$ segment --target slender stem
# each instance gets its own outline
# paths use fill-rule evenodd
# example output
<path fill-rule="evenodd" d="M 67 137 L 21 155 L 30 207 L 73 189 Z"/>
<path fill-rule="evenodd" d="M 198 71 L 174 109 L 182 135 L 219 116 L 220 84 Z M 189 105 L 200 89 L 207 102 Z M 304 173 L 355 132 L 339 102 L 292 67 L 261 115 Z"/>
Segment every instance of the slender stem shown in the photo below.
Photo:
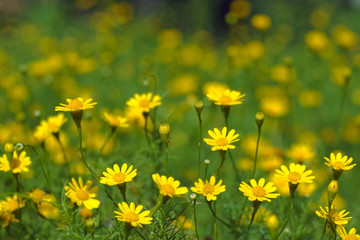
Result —
<path fill-rule="evenodd" d="M 126 182 L 123 183 L 118 185 L 117 184 L 119 191 L 120 189 L 121 194 L 123 198 L 123 201 L 126 202 L 127 202 L 126 197 Z"/>
<path fill-rule="evenodd" d="M 19 177 L 19 173 L 15 173 L 15 175 L 13 172 L 14 178 L 15 176 L 16 186 L 17 193 L 18 209 L 18 217 L 21 223 L 21 204 L 20 206 L 21 201 L 20 197 L 21 191 L 21 186 Z"/>
<path fill-rule="evenodd" d="M 198 167 L 197 178 L 201 177 L 200 176 L 201 160 L 201 153 L 203 137 L 202 136 L 202 124 L 201 113 L 198 113 L 199 127 L 199 135 L 198 152 Z"/>
<path fill-rule="evenodd" d="M 149 137 L 149 133 L 147 127 L 148 123 L 148 119 L 149 113 L 145 112 L 143 112 L 144 120 L 145 120 L 144 127 L 145 135 L 148 146 L 150 153 L 151 158 L 154 163 L 155 163 L 155 157 L 153 151 L 152 145 Z"/>
<path fill-rule="evenodd" d="M 221 150 L 219 151 L 221 158 L 221 160 L 220 165 L 216 172 L 215 177 L 216 178 L 217 178 L 223 166 L 225 159 L 225 157 L 226 151 Z"/>
<path fill-rule="evenodd" d="M 257 141 L 255 154 L 255 158 L 254 165 L 251 177 L 252 180 L 255 176 L 255 175 L 257 164 L 258 152 L 260 140 L 261 134 L 261 127 L 258 127 L 258 132 Z"/>
<path fill-rule="evenodd" d="M 214 240 L 218 239 L 217 238 L 217 231 L 216 216 L 216 202 L 214 202 L 214 207 L 213 211 L 214 221 L 213 219 L 214 227 L 213 225 L 214 233 Z"/>
<path fill-rule="evenodd" d="M 131 224 L 127 223 L 125 223 L 125 235 L 124 240 L 128 240 L 129 237 L 132 229 L 133 227 L 132 228 Z"/>
<path fill-rule="evenodd" d="M 330 221 L 329 223 L 332 230 L 334 234 L 334 239 L 336 240 L 337 235 L 336 230 L 333 224 L 334 223 L 332 218 L 331 209 L 332 202 L 329 201 L 328 205 L 329 213 L 329 217 Z"/>
<path fill-rule="evenodd" d="M 237 181 L 241 181 L 241 178 L 238 172 L 238 170 L 235 162 L 231 152 L 229 150 L 229 155 L 228 153 L 231 162 L 232 164 L 233 169 L 235 174 L 235 176 L 237 180 Z"/>
<path fill-rule="evenodd" d="M 195 230 L 197 239 L 200 240 L 197 227 L 197 223 L 196 212 L 196 198 L 193 203 L 194 204 L 193 207 L 194 218 Z"/>
<path fill-rule="evenodd" d="M 69 172 L 70 172 L 70 168 L 68 158 L 66 154 L 66 152 L 64 146 L 61 141 L 60 138 L 59 132 L 57 133 L 55 133 L 53 134 L 57 141 L 59 145 L 63 155 L 66 166 Z"/>
<path fill-rule="evenodd" d="M 204 177 L 204 179 L 206 179 L 208 167 L 208 164 L 205 164 Z"/>
<path fill-rule="evenodd" d="M 289 220 L 293 209 L 294 201 L 294 197 L 292 194 L 291 199 L 290 208 L 286 219 L 284 224 L 282 228 L 275 239 L 277 240 L 278 239 L 285 228 Z"/>
<path fill-rule="evenodd" d="M 152 217 L 158 209 L 162 206 L 163 202 L 163 195 L 159 194 L 159 196 L 157 202 L 157 203 L 154 207 L 149 215 L 149 217 Z"/>
<path fill-rule="evenodd" d="M 111 236 L 117 229 L 121 223 L 120 220 L 118 223 L 114 228 L 103 240 L 106 240 L 110 238 Z"/>
<path fill-rule="evenodd" d="M 224 221 L 216 215 L 216 213 L 213 209 L 211 205 L 211 202 L 207 201 L 207 203 L 211 212 L 213 216 L 223 224 L 229 228 L 229 229 L 233 229 L 233 227 L 229 224 Z"/>
<path fill-rule="evenodd" d="M 324 235 L 326 230 L 327 222 L 327 220 L 325 220 L 325 222 L 322 234 L 321 239 L 322 240 L 323 240 Z"/>
<path fill-rule="evenodd" d="M 166 143 L 165 146 L 165 168 L 166 176 L 168 176 L 168 145 L 170 144 Z"/>
<path fill-rule="evenodd" d="M 112 127 L 111 130 L 108 135 L 101 147 L 99 152 L 99 156 L 101 156 L 103 151 L 110 140 L 111 138 L 114 134 L 117 128 L 116 127 Z"/>

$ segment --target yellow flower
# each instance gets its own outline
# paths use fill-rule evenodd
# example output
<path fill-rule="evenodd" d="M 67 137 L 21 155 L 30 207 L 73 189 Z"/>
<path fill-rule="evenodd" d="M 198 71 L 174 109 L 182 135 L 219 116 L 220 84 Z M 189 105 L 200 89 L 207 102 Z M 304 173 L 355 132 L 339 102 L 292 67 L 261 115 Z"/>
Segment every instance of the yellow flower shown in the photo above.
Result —
<path fill-rule="evenodd" d="M 47 121 L 47 125 L 48 129 L 51 133 L 58 133 L 61 127 L 67 120 L 67 118 L 65 118 L 63 113 L 61 113 L 55 116 L 52 116 L 48 117 Z"/>
<path fill-rule="evenodd" d="M 79 97 L 75 99 L 71 99 L 67 98 L 66 100 L 68 104 L 67 105 L 65 104 L 60 103 L 61 106 L 57 106 L 55 107 L 55 111 L 66 111 L 64 112 L 80 111 L 93 108 L 93 106 L 97 104 L 97 102 L 92 102 L 93 99 L 91 98 L 84 101 L 84 99 L 80 97 Z"/>
<path fill-rule="evenodd" d="M 94 199 L 97 195 L 98 186 L 97 188 L 96 186 L 91 188 L 92 184 L 92 181 L 88 180 L 84 186 L 83 181 L 81 177 L 79 177 L 78 182 L 73 178 L 72 177 L 72 182 L 69 182 L 69 186 L 65 186 L 66 196 L 71 199 L 71 201 L 75 203 L 79 206 L 83 205 L 87 208 L 89 209 L 98 208 L 100 204 L 100 200 Z"/>
<path fill-rule="evenodd" d="M 339 225 L 341 226 L 337 226 L 336 229 L 338 233 L 342 240 L 360 240 L 360 235 L 356 234 L 356 230 L 355 228 L 351 228 L 349 232 L 347 233 L 345 228 L 343 227 L 345 226 Z"/>
<path fill-rule="evenodd" d="M 115 217 L 120 221 L 131 224 L 132 228 L 137 226 L 142 227 L 143 224 L 151 224 L 152 218 L 147 216 L 150 214 L 150 210 L 146 210 L 141 213 L 140 213 L 143 208 L 143 205 L 138 205 L 135 209 L 135 204 L 131 201 L 130 206 L 125 202 L 120 203 L 118 205 L 121 212 L 117 211 L 113 211 L 116 215 Z"/>
<path fill-rule="evenodd" d="M 229 89 L 225 89 L 225 90 L 220 88 L 220 89 L 207 93 L 207 97 L 217 105 L 226 106 L 242 104 L 243 100 L 242 98 L 246 95 L 244 94 L 240 94 L 242 93 L 238 91 L 234 91 Z"/>
<path fill-rule="evenodd" d="M 107 113 L 104 113 L 104 118 L 107 123 L 108 123 L 111 128 L 115 128 L 120 127 L 125 128 L 129 126 L 129 125 L 126 118 Z"/>
<path fill-rule="evenodd" d="M 161 97 L 158 95 L 154 95 L 154 97 L 152 93 L 146 93 L 148 94 L 144 94 L 138 95 L 140 94 L 135 94 L 134 97 L 129 99 L 126 103 L 130 108 L 135 109 L 141 112 L 147 112 L 147 114 L 150 110 L 151 109 L 161 105 Z"/>
<path fill-rule="evenodd" d="M 1 211 L 6 212 L 13 212 L 16 210 L 25 206 L 25 200 L 20 198 L 19 200 L 17 195 L 12 196 L 14 197 L 6 197 L 6 199 L 2 201 L 0 201 L 0 207 Z"/>
<path fill-rule="evenodd" d="M 260 107 L 263 112 L 268 116 L 276 118 L 281 117 L 282 117 L 288 114 L 290 110 L 290 106 L 289 99 L 285 96 L 280 96 L 282 95 L 278 96 L 267 96 L 260 100 Z"/>
<path fill-rule="evenodd" d="M 208 145 L 212 146 L 211 150 L 213 151 L 220 150 L 226 151 L 226 150 L 235 148 L 235 146 L 230 144 L 240 140 L 236 138 L 240 135 L 239 134 L 235 134 L 235 130 L 233 129 L 228 132 L 230 133 L 227 133 L 227 127 L 223 127 L 222 131 L 220 133 L 219 129 L 215 128 L 214 127 L 214 131 L 208 130 L 208 134 L 213 138 L 204 138 L 204 140 Z"/>
<path fill-rule="evenodd" d="M 300 144 L 292 144 L 290 149 L 287 152 L 286 150 L 286 154 L 290 159 L 295 161 L 299 163 L 309 162 L 310 161 L 314 158 L 315 154 L 312 148 L 309 146 L 308 145 L 299 143 Z"/>
<path fill-rule="evenodd" d="M 39 143 L 43 143 L 47 137 L 48 137 L 50 133 L 48 125 L 49 124 L 45 121 L 41 121 L 40 125 L 38 125 L 35 129 L 34 136 L 35 140 Z"/>
<path fill-rule="evenodd" d="M 309 48 L 311 50 L 315 52 L 319 52 L 325 49 L 325 48 L 328 44 L 328 39 L 326 35 L 322 32 L 318 31 L 309 31 L 305 36 L 305 41 Z"/>
<path fill-rule="evenodd" d="M 105 184 L 111 186 L 117 185 L 128 182 L 132 181 L 132 180 L 137 174 L 137 169 L 132 170 L 134 169 L 132 165 L 128 168 L 127 164 L 125 163 L 121 166 L 121 170 L 117 163 L 113 165 L 113 169 L 109 168 L 107 168 L 107 172 L 103 172 L 104 177 L 101 177 L 100 182 L 100 183 Z"/>
<path fill-rule="evenodd" d="M 221 193 L 226 191 L 226 186 L 224 185 L 220 185 L 222 184 L 222 180 L 218 180 L 220 181 L 216 184 L 216 180 L 214 176 L 211 176 L 209 183 L 206 179 L 205 184 L 200 178 L 197 180 L 199 181 L 194 183 L 195 187 L 191 187 L 191 190 L 196 193 L 202 194 L 206 199 L 208 201 L 216 200 L 217 199 L 216 195 L 218 195 Z"/>
<path fill-rule="evenodd" d="M 266 31 L 271 25 L 271 20 L 268 15 L 262 14 L 255 14 L 251 19 L 251 23 L 254 28 L 260 31 Z"/>
<path fill-rule="evenodd" d="M 18 218 L 17 220 L 14 214 L 10 212 L 0 212 L 0 219 L 2 223 L 2 228 L 6 228 L 11 222 L 19 222 Z"/>
<path fill-rule="evenodd" d="M 0 157 L 0 171 L 4 171 L 5 172 L 10 171 L 10 170 L 15 174 L 23 172 L 27 172 L 29 171 L 28 167 L 31 163 L 30 157 L 28 156 L 26 156 L 26 152 L 24 151 L 21 152 L 19 156 L 18 155 L 18 154 L 15 150 L 13 153 L 13 157 L 11 163 L 11 165 L 9 161 L 6 154 L 3 155 L 3 157 Z"/>
<path fill-rule="evenodd" d="M 204 84 L 203 88 L 203 92 L 205 95 L 218 91 L 224 91 L 229 88 L 228 87 L 226 84 L 219 82 L 208 82 Z"/>
<path fill-rule="evenodd" d="M 332 222 L 336 224 L 337 225 L 344 225 L 348 223 L 348 221 L 353 217 L 345 217 L 350 213 L 345 211 L 347 210 L 342 210 L 338 212 L 335 206 L 333 205 L 332 204 L 330 213 Z M 326 212 L 320 205 L 320 211 L 315 211 L 315 212 L 318 216 L 327 220 L 327 222 L 330 222 L 329 209 L 330 208 L 326 207 Z"/>
<path fill-rule="evenodd" d="M 256 179 L 251 179 L 250 182 L 251 186 L 246 183 L 243 181 L 240 185 L 239 190 L 246 196 L 247 196 L 250 201 L 257 201 L 261 202 L 266 201 L 271 202 L 270 198 L 277 198 L 280 194 L 276 193 L 272 193 L 278 189 L 272 184 L 274 183 L 270 182 L 268 182 L 265 186 L 265 179 L 261 177 L 257 184 Z"/>
<path fill-rule="evenodd" d="M 326 165 L 333 168 L 335 170 L 349 170 L 353 168 L 356 164 L 349 165 L 352 163 L 353 159 L 352 157 L 348 159 L 348 156 L 344 155 L 343 157 L 341 153 L 337 153 L 336 157 L 334 153 L 331 153 L 330 155 L 330 159 L 326 157 L 323 158 L 328 162 L 325 162 Z"/>
<path fill-rule="evenodd" d="M 56 199 L 54 195 L 50 194 L 45 194 L 41 199 L 45 201 L 39 201 L 38 206 L 39 213 L 43 216 L 48 219 L 56 219 L 60 214 L 59 208 L 58 208 L 54 205 L 56 201 Z"/>
<path fill-rule="evenodd" d="M 313 171 L 309 170 L 305 171 L 306 167 L 305 165 L 291 163 L 289 169 L 284 165 L 280 166 L 281 170 L 277 169 L 275 170 L 278 174 L 275 175 L 279 180 L 286 181 L 290 183 L 295 185 L 299 183 L 312 183 L 315 176 L 309 176 L 311 175 Z"/>
<path fill-rule="evenodd" d="M 172 177 L 167 178 L 166 176 L 160 176 L 157 172 L 156 174 L 152 174 L 152 177 L 154 181 L 157 185 L 159 189 L 161 195 L 171 197 L 175 196 L 179 196 L 188 192 L 188 189 L 185 187 L 179 187 L 180 185 L 180 181 L 176 180 Z"/>

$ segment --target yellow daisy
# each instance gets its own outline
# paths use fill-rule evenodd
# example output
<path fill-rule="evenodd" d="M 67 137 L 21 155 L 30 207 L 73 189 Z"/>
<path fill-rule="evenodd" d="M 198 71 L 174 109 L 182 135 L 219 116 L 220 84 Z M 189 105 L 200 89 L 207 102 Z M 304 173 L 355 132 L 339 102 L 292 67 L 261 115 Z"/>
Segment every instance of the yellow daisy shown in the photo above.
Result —
<path fill-rule="evenodd" d="M 48 129 L 51 133 L 58 133 L 61 127 L 67 120 L 62 112 L 58 114 L 59 115 L 53 116 L 48 117 L 47 121 L 47 125 Z"/>
<path fill-rule="evenodd" d="M 119 127 L 124 128 L 128 127 L 129 125 L 126 118 L 116 115 L 110 114 L 105 112 L 104 115 L 104 120 L 108 123 L 111 128 L 115 128 Z"/>
<path fill-rule="evenodd" d="M 161 97 L 158 95 L 154 95 L 154 97 L 152 93 L 146 93 L 148 94 L 144 94 L 138 95 L 140 94 L 135 94 L 134 97 L 129 99 L 126 103 L 129 107 L 135 110 L 137 110 L 141 112 L 147 112 L 147 114 L 150 110 L 151 109 L 161 105 Z"/>
<path fill-rule="evenodd" d="M 134 166 L 130 165 L 129 169 L 126 163 L 124 163 L 121 168 L 121 170 L 117 163 L 113 165 L 113 169 L 109 168 L 106 168 L 107 172 L 103 172 L 104 177 L 101 177 L 100 182 L 100 183 L 105 184 L 111 186 L 117 185 L 128 182 L 132 181 L 132 180 L 137 174 L 137 169 L 132 170 Z"/>
<path fill-rule="evenodd" d="M 100 204 L 100 200 L 94 199 L 97 195 L 97 193 L 98 187 L 95 186 L 91 188 L 92 184 L 92 181 L 88 180 L 84 186 L 83 181 L 81 177 L 78 177 L 78 182 L 73 178 L 72 177 L 72 182 L 69 182 L 69 186 L 65 186 L 65 191 L 67 192 L 64 194 L 79 206 L 83 205 L 87 208 L 89 209 L 98 208 Z"/>
<path fill-rule="evenodd" d="M 291 145 L 291 147 L 287 152 L 286 150 L 286 155 L 292 160 L 293 160 L 299 163 L 309 162 L 310 161 L 315 157 L 315 153 L 313 149 L 309 146 L 305 144 L 300 144 L 295 144 Z"/>
<path fill-rule="evenodd" d="M 12 196 L 14 197 L 6 197 L 6 199 L 1 201 L 0 202 L 0 207 L 1 211 L 6 212 L 13 212 L 16 210 L 25 206 L 25 200 L 20 198 L 19 200 L 17 195 Z"/>
<path fill-rule="evenodd" d="M 120 221 L 131 224 L 132 228 L 137 226 L 142 227 L 143 224 L 151 224 L 152 218 L 147 216 L 150 214 L 150 210 L 146 210 L 141 213 L 140 213 L 144 206 L 140 205 L 139 204 L 136 208 L 135 205 L 132 201 L 130 204 L 130 206 L 125 202 L 120 203 L 118 205 L 121 212 L 117 211 L 113 211 L 116 215 L 115 217 Z"/>
<path fill-rule="evenodd" d="M 224 185 L 220 185 L 222 184 L 222 180 L 218 180 L 220 181 L 216 184 L 216 181 L 215 176 L 211 176 L 210 181 L 206 180 L 205 183 L 199 178 L 198 180 L 199 181 L 194 183 L 195 187 L 191 187 L 191 190 L 196 193 L 201 194 L 205 197 L 207 201 L 212 201 L 217 199 L 217 196 L 215 195 L 219 195 L 221 193 L 226 191 L 226 186 Z"/>
<path fill-rule="evenodd" d="M 0 216 L 1 224 L 2 228 L 5 228 L 9 226 L 11 222 L 19 222 L 18 218 L 17 220 L 14 214 L 10 212 L 0 212 Z"/>
<path fill-rule="evenodd" d="M 207 93 L 207 97 L 217 105 L 225 106 L 236 105 L 240 104 L 243 102 L 243 98 L 245 95 L 246 94 L 241 94 L 241 92 L 228 89 L 222 90 L 224 89 L 221 89 L 213 91 Z"/>
<path fill-rule="evenodd" d="M 14 174 L 20 173 L 23 172 L 27 172 L 29 171 L 28 167 L 31 163 L 30 157 L 28 156 L 26 156 L 26 152 L 24 151 L 21 152 L 19 156 L 15 150 L 13 153 L 13 157 L 11 163 L 11 165 L 9 161 L 6 154 L 3 155 L 3 157 L 0 157 L 0 171 L 2 171 L 6 172 L 11 170 Z"/>
<path fill-rule="evenodd" d="M 360 235 L 356 234 L 356 230 L 355 228 L 351 228 L 349 232 L 347 233 L 345 228 L 343 227 L 345 226 L 340 225 L 339 227 L 338 225 L 336 229 L 338 233 L 342 240 L 360 240 Z"/>
<path fill-rule="evenodd" d="M 67 98 L 66 100 L 68 104 L 66 104 L 60 103 L 61 106 L 57 106 L 55 107 L 55 111 L 60 111 L 69 112 L 76 111 L 80 111 L 93 108 L 93 106 L 97 104 L 97 102 L 92 102 L 93 99 L 91 98 L 84 101 L 84 99 L 80 97 L 79 97 L 75 99 L 71 99 Z"/>
<path fill-rule="evenodd" d="M 325 162 L 326 165 L 333 168 L 335 170 L 349 170 L 353 168 L 356 164 L 349 165 L 352 163 L 353 159 L 352 157 L 348 159 L 348 156 L 343 156 L 341 155 L 343 154 L 339 153 L 335 156 L 334 152 L 330 154 L 330 159 L 326 157 L 323 158 L 328 162 Z"/>
<path fill-rule="evenodd" d="M 338 212 L 335 206 L 333 205 L 332 204 L 330 213 L 331 215 L 331 221 L 337 225 L 344 225 L 348 223 L 348 221 L 353 217 L 345 217 L 350 213 L 345 211 L 347 210 L 342 210 Z M 320 205 L 320 211 L 315 211 L 316 214 L 320 217 L 326 219 L 329 223 L 330 221 L 329 213 L 329 209 L 327 206 L 325 211 Z"/>
<path fill-rule="evenodd" d="M 180 185 L 180 181 L 176 180 L 172 177 L 167 178 L 166 176 L 160 176 L 157 172 L 156 174 L 152 174 L 152 177 L 154 181 L 157 185 L 159 189 L 161 195 L 169 197 L 178 196 L 179 196 L 188 192 L 188 191 L 187 187 L 179 187 Z"/>
<path fill-rule="evenodd" d="M 35 139 L 38 143 L 44 143 L 45 139 L 49 136 L 50 132 L 49 130 L 48 123 L 45 121 L 41 121 L 40 125 L 36 126 L 35 131 L 33 135 Z"/>
<path fill-rule="evenodd" d="M 229 149 L 234 149 L 235 147 L 236 146 L 230 144 L 240 140 L 236 138 L 240 135 L 239 134 L 235 134 L 235 130 L 234 129 L 230 130 L 227 134 L 227 127 L 223 127 L 222 131 L 220 133 L 219 129 L 215 128 L 214 127 L 214 131 L 208 130 L 208 134 L 213 138 L 204 138 L 204 140 L 208 145 L 212 146 L 211 151 L 221 150 L 225 151 Z"/>
<path fill-rule="evenodd" d="M 274 170 L 278 173 L 275 176 L 280 180 L 289 182 L 290 183 L 295 185 L 301 183 L 312 183 L 315 176 L 309 176 L 311 175 L 313 171 L 309 170 L 305 171 L 306 167 L 305 165 L 291 163 L 289 169 L 284 165 L 280 166 L 281 170 L 278 169 Z"/>
<path fill-rule="evenodd" d="M 271 202 L 270 198 L 277 198 L 280 194 L 276 193 L 272 193 L 278 189 L 272 184 L 274 183 L 270 182 L 268 182 L 265 186 L 265 179 L 261 177 L 257 184 L 256 179 L 251 179 L 250 182 L 251 186 L 246 183 L 243 181 L 240 185 L 239 190 L 246 196 L 247 196 L 250 201 L 257 201 L 261 202 L 266 201 Z"/>

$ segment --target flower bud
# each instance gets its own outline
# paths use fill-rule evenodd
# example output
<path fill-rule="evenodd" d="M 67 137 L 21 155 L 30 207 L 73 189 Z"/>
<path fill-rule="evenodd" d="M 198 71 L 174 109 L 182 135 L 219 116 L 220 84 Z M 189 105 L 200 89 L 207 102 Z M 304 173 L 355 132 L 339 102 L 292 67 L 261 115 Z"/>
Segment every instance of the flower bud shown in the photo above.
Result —
<path fill-rule="evenodd" d="M 204 162 L 205 165 L 209 165 L 210 164 L 210 160 L 209 159 L 205 159 Z"/>
<path fill-rule="evenodd" d="M 201 114 L 202 111 L 204 106 L 203 102 L 200 100 L 196 102 L 195 107 L 196 110 L 198 114 Z"/>
<path fill-rule="evenodd" d="M 159 128 L 159 132 L 164 143 L 167 144 L 169 143 L 170 139 L 169 140 L 170 129 L 170 125 L 167 123 L 163 123 L 165 124 L 161 124 Z"/>
<path fill-rule="evenodd" d="M 95 228 L 96 223 L 95 222 L 93 218 L 90 218 L 86 220 L 86 226 L 89 231 L 89 232 L 93 232 Z"/>
<path fill-rule="evenodd" d="M 14 150 L 14 145 L 12 143 L 8 142 L 5 144 L 5 152 L 10 153 Z"/>
<path fill-rule="evenodd" d="M 195 199 L 196 201 L 197 195 L 198 194 L 193 193 L 191 194 L 190 195 L 190 199 L 194 201 Z"/>
<path fill-rule="evenodd" d="M 328 202 L 331 203 L 334 199 L 338 191 L 338 182 L 337 180 L 333 180 L 329 183 L 328 188 Z"/>
<path fill-rule="evenodd" d="M 255 119 L 256 123 L 259 129 L 260 127 L 261 129 L 262 124 L 263 126 L 264 118 L 264 114 L 262 112 L 258 112 L 257 114 L 256 112 Z"/>
<path fill-rule="evenodd" d="M 14 147 L 16 151 L 20 152 L 21 151 L 24 149 L 24 145 L 21 143 L 17 143 Z"/>

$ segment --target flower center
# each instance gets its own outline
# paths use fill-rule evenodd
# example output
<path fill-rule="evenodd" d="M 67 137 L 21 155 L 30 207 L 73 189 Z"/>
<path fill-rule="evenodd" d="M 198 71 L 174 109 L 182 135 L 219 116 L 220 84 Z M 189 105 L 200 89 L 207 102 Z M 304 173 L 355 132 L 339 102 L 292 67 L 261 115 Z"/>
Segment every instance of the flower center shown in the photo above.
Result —
<path fill-rule="evenodd" d="M 267 193 L 265 189 L 263 187 L 257 186 L 253 188 L 252 191 L 253 195 L 256 197 L 265 197 Z"/>
<path fill-rule="evenodd" d="M 139 102 L 139 107 L 144 108 L 148 108 L 150 104 L 148 100 L 146 99 L 141 99 Z"/>
<path fill-rule="evenodd" d="M 123 182 L 126 177 L 126 175 L 124 173 L 120 172 L 119 173 L 115 173 L 113 177 L 113 180 L 116 182 Z"/>
<path fill-rule="evenodd" d="M 169 184 L 164 184 L 163 187 L 164 192 L 167 194 L 171 195 L 175 195 L 175 190 L 173 186 Z"/>
<path fill-rule="evenodd" d="M 75 110 L 81 110 L 83 107 L 83 102 L 82 102 L 77 99 L 72 100 L 68 105 L 68 108 Z"/>
<path fill-rule="evenodd" d="M 87 191 L 82 189 L 81 189 L 77 191 L 76 195 L 79 200 L 84 201 L 89 199 L 89 195 Z"/>
<path fill-rule="evenodd" d="M 12 169 L 15 169 L 20 167 L 21 163 L 21 161 L 17 158 L 13 158 L 12 163 L 11 161 L 11 165 Z"/>
<path fill-rule="evenodd" d="M 346 240 L 358 240 L 358 237 L 354 234 L 348 234 L 345 236 L 346 237 L 342 239 Z"/>
<path fill-rule="evenodd" d="M 220 103 L 227 105 L 225 104 L 229 104 L 232 100 L 229 96 L 222 96 L 219 98 L 219 102 L 222 102 Z"/>
<path fill-rule="evenodd" d="M 332 163 L 333 167 L 341 169 L 346 166 L 344 162 L 340 161 L 335 161 Z"/>
<path fill-rule="evenodd" d="M 221 137 L 216 140 L 216 144 L 219 146 L 224 146 L 228 145 L 228 140 L 226 138 L 222 137 Z"/>
<path fill-rule="evenodd" d="M 16 199 L 14 199 L 8 202 L 8 208 L 10 212 L 11 212 L 19 208 L 18 200 Z"/>
<path fill-rule="evenodd" d="M 126 218 L 128 222 L 135 222 L 139 220 L 139 218 L 138 214 L 135 213 L 135 212 L 129 211 L 131 212 L 127 212 L 125 215 L 125 219 Z"/>
<path fill-rule="evenodd" d="M 300 180 L 301 179 L 301 175 L 297 172 L 289 172 L 288 177 L 289 180 L 296 182 Z"/>
<path fill-rule="evenodd" d="M 331 218 L 333 222 L 340 220 L 340 217 L 336 209 L 331 209 L 330 214 L 331 214 Z"/>
<path fill-rule="evenodd" d="M 209 183 L 205 183 L 203 188 L 203 192 L 206 194 L 210 194 L 214 192 L 214 187 L 213 185 Z"/>

